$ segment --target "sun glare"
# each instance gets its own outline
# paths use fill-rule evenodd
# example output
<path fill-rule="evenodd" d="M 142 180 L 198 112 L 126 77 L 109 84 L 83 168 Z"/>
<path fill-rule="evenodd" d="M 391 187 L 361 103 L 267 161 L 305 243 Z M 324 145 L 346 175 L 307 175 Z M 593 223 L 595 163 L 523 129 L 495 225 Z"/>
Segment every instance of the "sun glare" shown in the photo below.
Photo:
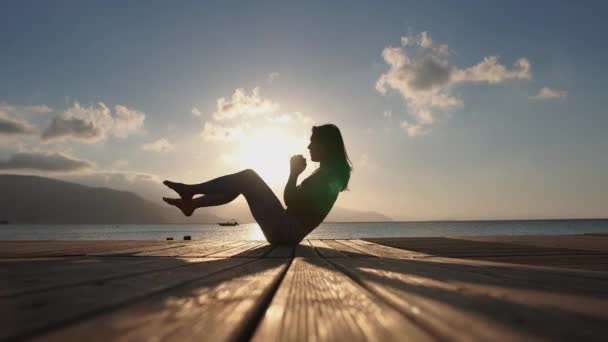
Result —
<path fill-rule="evenodd" d="M 239 161 L 243 168 L 250 168 L 254 170 L 270 184 L 277 185 L 282 182 L 286 181 L 289 174 L 289 160 L 292 155 L 297 154 L 303 154 L 307 158 L 306 148 L 308 140 L 302 137 L 297 138 L 285 130 L 281 130 L 277 128 L 268 128 L 256 132 L 244 140 L 240 152 Z"/>

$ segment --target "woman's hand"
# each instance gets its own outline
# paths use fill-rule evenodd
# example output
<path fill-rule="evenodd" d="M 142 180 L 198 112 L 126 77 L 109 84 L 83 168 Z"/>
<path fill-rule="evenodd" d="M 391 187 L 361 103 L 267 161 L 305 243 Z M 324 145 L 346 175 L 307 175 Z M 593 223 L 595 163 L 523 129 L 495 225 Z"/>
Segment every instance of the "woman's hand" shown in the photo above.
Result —
<path fill-rule="evenodd" d="M 290 171 L 292 175 L 298 175 L 302 173 L 305 169 L 306 167 L 306 159 L 301 155 L 295 155 L 291 157 L 290 162 Z"/>

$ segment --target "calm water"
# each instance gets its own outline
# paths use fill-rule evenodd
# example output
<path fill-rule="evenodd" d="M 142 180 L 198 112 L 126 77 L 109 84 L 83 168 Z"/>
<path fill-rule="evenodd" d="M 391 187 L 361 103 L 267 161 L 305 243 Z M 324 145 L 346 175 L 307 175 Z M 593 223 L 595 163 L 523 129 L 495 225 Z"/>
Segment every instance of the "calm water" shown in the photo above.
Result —
<path fill-rule="evenodd" d="M 601 220 L 531 220 L 509 221 L 450 221 L 359 223 L 323 223 L 308 238 L 335 239 L 345 239 L 377 237 L 408 237 L 466 235 L 511 235 L 544 234 L 552 235 L 561 234 L 608 233 L 608 219 Z M 0 225 L 0 240 L 163 240 L 169 237 L 180 239 L 185 235 L 190 235 L 194 239 L 218 239 L 225 240 L 248 239 L 264 239 L 257 224 L 245 224 L 235 227 L 223 227 L 213 224 L 139 225 L 9 225 Z"/>

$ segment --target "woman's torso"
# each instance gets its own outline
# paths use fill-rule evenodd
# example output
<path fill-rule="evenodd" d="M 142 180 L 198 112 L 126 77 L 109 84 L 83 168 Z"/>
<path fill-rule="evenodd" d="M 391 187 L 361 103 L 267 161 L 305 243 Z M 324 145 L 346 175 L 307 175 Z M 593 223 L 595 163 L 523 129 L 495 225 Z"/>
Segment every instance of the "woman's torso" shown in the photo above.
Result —
<path fill-rule="evenodd" d="M 297 200 L 289 206 L 286 210 L 289 217 L 297 221 L 303 228 L 306 234 L 313 230 L 323 221 L 330 211 L 336 200 L 340 190 L 338 184 L 339 180 L 335 172 L 328 169 L 320 169 L 301 182 L 297 189 L 298 193 Z"/>

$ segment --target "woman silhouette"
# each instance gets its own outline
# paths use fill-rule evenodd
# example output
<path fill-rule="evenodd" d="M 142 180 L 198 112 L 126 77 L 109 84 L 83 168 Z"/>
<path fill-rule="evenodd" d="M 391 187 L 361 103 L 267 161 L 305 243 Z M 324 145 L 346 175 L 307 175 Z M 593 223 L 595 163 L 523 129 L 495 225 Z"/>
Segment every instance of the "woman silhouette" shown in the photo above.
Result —
<path fill-rule="evenodd" d="M 270 244 L 296 244 L 319 225 L 331 210 L 340 192 L 346 189 L 349 181 L 352 165 L 347 155 L 341 133 L 335 124 L 327 124 L 320 126 L 314 126 L 308 147 L 312 161 L 321 163 L 319 168 L 310 176 L 296 186 L 298 176 L 306 169 L 306 159 L 301 155 L 292 156 L 290 162 L 290 175 L 284 190 L 284 202 L 288 208 L 284 209 L 281 203 L 263 179 L 254 171 L 249 169 L 233 174 L 220 177 L 203 183 L 190 185 L 168 181 L 162 183 L 177 192 L 181 198 L 162 198 L 168 204 L 178 207 L 186 216 L 190 216 L 198 208 L 222 205 L 232 201 L 241 194 L 245 197 L 252 214 Z M 198 194 L 204 195 L 194 198 Z"/>

